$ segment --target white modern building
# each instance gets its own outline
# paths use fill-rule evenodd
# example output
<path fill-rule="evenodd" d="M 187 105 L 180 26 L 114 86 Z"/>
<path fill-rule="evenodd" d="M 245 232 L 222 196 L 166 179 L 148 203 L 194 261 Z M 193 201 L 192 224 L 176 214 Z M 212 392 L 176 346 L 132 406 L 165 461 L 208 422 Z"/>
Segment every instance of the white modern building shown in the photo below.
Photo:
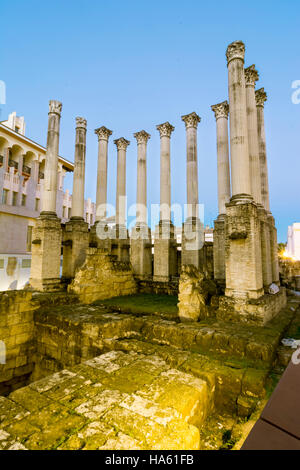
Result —
<path fill-rule="evenodd" d="M 286 256 L 298 261 L 300 261 L 300 223 L 293 223 L 292 225 L 288 227 L 288 233 L 287 246 L 285 254 Z"/>
<path fill-rule="evenodd" d="M 7 121 L 0 122 L 0 290 L 22 288 L 29 278 L 31 258 L 31 247 L 32 229 L 40 213 L 43 191 L 46 148 L 30 139 L 25 134 L 26 125 L 23 117 L 18 117 L 14 111 L 9 116 Z M 64 177 L 67 172 L 73 172 L 74 164 L 59 155 L 57 176 L 58 182 L 56 208 L 57 214 L 63 224 L 71 217 L 72 197 L 68 190 L 64 191 Z M 89 198 L 85 203 L 85 220 L 92 226 L 95 221 L 95 205 Z"/>

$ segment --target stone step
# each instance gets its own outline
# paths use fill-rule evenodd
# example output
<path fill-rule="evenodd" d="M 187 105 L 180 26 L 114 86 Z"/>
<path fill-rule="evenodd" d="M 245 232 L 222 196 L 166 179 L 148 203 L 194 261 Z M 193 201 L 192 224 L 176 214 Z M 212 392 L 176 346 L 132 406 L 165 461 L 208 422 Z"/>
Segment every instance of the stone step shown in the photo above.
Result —
<path fill-rule="evenodd" d="M 0 397 L 0 449 L 155 449 L 195 450 L 200 448 L 200 429 L 212 407 L 213 388 L 206 381 L 171 366 L 159 356 L 134 352 L 111 351 L 71 368 L 64 370 L 33 383 L 10 394 L 8 398 Z"/>
<path fill-rule="evenodd" d="M 210 389 L 214 392 L 213 399 L 214 409 L 219 413 L 231 413 L 242 417 L 246 417 L 250 416 L 257 404 L 266 395 L 266 383 L 270 370 L 265 364 L 263 368 L 257 368 L 249 366 L 246 361 L 230 360 L 221 361 L 208 355 L 190 352 L 169 346 L 160 344 L 142 341 L 135 339 L 126 339 L 122 340 L 108 340 L 105 342 L 107 349 L 118 350 L 130 353 L 134 352 L 137 353 L 151 356 L 156 355 L 160 357 L 172 367 L 192 375 L 205 381 Z"/>

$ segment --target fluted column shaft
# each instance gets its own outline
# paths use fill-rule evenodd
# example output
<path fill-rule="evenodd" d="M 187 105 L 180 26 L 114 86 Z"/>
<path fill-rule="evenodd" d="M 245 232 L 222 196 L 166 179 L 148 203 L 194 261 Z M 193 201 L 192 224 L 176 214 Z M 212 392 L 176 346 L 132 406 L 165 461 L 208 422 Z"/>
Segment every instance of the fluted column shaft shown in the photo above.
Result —
<path fill-rule="evenodd" d="M 47 145 L 45 168 L 44 188 L 43 193 L 42 210 L 42 214 L 56 215 L 57 182 L 58 161 L 59 141 L 60 119 L 61 115 L 62 105 L 59 101 L 51 100 L 49 103 L 48 124 Z"/>
<path fill-rule="evenodd" d="M 146 166 L 147 158 L 147 143 L 151 135 L 143 130 L 133 134 L 137 141 L 137 201 L 137 213 L 136 220 L 137 224 L 147 224 L 147 164 Z"/>
<path fill-rule="evenodd" d="M 126 150 L 130 142 L 123 138 L 120 138 L 114 141 L 117 147 L 117 180 L 116 203 L 116 225 L 125 225 L 126 217 L 126 163 Z"/>
<path fill-rule="evenodd" d="M 260 167 L 259 152 L 258 134 L 257 115 L 255 93 L 255 84 L 259 77 L 254 65 L 253 65 L 245 69 L 246 92 L 247 114 L 248 135 L 249 155 L 251 185 L 251 194 L 255 202 L 261 205 L 262 203 Z"/>
<path fill-rule="evenodd" d="M 226 212 L 226 208 L 225 204 L 229 202 L 231 194 L 230 185 L 230 175 L 229 154 L 228 131 L 228 120 L 229 106 L 227 101 L 211 106 L 215 114 L 216 121 L 217 143 L 217 157 L 218 179 L 218 203 L 219 215 L 224 215 Z"/>
<path fill-rule="evenodd" d="M 246 94 L 244 70 L 244 62 L 245 46 L 240 40 L 229 45 L 226 52 L 228 68 L 229 103 L 230 121 L 230 139 L 231 161 L 231 170 L 232 196 L 243 194 L 251 195 L 251 187 L 249 159 L 248 138 L 246 107 Z"/>
<path fill-rule="evenodd" d="M 103 126 L 95 130 L 95 132 L 98 136 L 98 158 L 97 179 L 96 202 L 96 222 L 106 217 L 107 191 L 107 163 L 108 143 L 109 137 L 112 133 L 112 131 Z"/>
<path fill-rule="evenodd" d="M 86 143 L 86 131 L 87 121 L 83 118 L 77 116 L 76 121 L 75 149 L 73 184 L 72 205 L 72 219 L 84 219 L 84 198 L 85 176 Z"/>
<path fill-rule="evenodd" d="M 264 102 L 268 99 L 263 87 L 255 92 L 256 103 L 257 119 L 258 139 L 260 168 L 261 184 L 262 202 L 265 209 L 269 212 L 270 210 L 269 194 L 268 171 L 266 149 L 265 127 L 264 120 Z"/>
<path fill-rule="evenodd" d="M 199 116 L 194 112 L 187 115 L 182 116 L 182 120 L 185 122 L 186 130 L 186 142 L 187 164 L 187 194 L 188 218 L 193 217 L 198 218 L 198 205 L 199 201 L 198 190 L 198 174 L 197 151 L 197 128 L 198 124 L 201 120 Z"/>
<path fill-rule="evenodd" d="M 171 134 L 174 130 L 174 127 L 168 122 L 166 122 L 157 126 L 157 129 L 160 133 L 160 221 L 171 221 L 171 182 L 170 159 L 170 140 Z"/>

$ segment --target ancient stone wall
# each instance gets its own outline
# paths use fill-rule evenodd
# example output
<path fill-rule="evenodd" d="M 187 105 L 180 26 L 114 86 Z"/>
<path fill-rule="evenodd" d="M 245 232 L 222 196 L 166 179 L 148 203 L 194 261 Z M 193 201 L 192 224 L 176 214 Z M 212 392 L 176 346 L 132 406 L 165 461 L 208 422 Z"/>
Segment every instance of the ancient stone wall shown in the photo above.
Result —
<path fill-rule="evenodd" d="M 69 292 L 77 294 L 82 303 L 89 304 L 96 301 L 124 295 L 130 295 L 137 292 L 137 287 L 133 275 L 131 264 L 117 261 L 115 257 L 109 254 L 106 250 L 94 248 L 87 249 L 87 257 L 84 265 L 77 271 L 74 279 L 68 288 Z"/>
<path fill-rule="evenodd" d="M 136 279 L 138 291 L 139 293 L 154 294 L 162 295 L 163 294 L 177 296 L 178 294 L 179 278 L 175 278 L 168 282 L 157 281 L 153 281 L 152 277 L 149 279 L 145 280 Z"/>
<path fill-rule="evenodd" d="M 8 291 L 0 293 L 0 391 L 0 395 L 5 394 L 19 387 L 27 384 L 34 367 L 33 361 L 34 343 L 34 324 L 33 317 L 34 311 L 37 307 L 32 300 L 32 293 L 24 291 Z"/>

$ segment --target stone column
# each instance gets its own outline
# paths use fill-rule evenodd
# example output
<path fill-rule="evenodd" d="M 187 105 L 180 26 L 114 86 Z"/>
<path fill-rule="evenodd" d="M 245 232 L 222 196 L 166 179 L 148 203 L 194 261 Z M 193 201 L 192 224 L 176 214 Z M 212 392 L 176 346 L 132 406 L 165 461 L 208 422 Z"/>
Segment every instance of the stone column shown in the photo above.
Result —
<path fill-rule="evenodd" d="M 96 222 L 106 217 L 107 191 L 107 159 L 108 141 L 112 131 L 103 126 L 95 130 L 95 132 L 98 136 L 98 160 L 97 179 L 96 202 Z"/>
<path fill-rule="evenodd" d="M 278 260 L 277 237 L 277 231 L 275 225 L 275 221 L 270 211 L 269 193 L 268 172 L 266 148 L 265 128 L 264 119 L 264 104 L 267 99 L 267 95 L 263 87 L 255 92 L 257 115 L 257 121 L 260 165 L 261 187 L 263 205 L 267 213 L 267 223 L 269 227 L 266 230 L 266 237 L 270 244 L 271 272 L 272 282 L 273 282 L 279 285 L 279 271 Z"/>
<path fill-rule="evenodd" d="M 198 196 L 198 175 L 197 152 L 197 130 L 198 124 L 202 119 L 194 112 L 191 113 L 180 118 L 184 121 L 186 129 L 186 142 L 187 164 L 187 192 L 188 218 L 193 217 L 199 217 L 198 210 L 199 199 Z"/>
<path fill-rule="evenodd" d="M 45 174 L 43 198 L 43 209 L 40 215 L 37 219 L 33 230 L 32 245 L 32 258 L 30 280 L 31 287 L 37 290 L 46 291 L 53 291 L 61 288 L 60 277 L 60 267 L 62 236 L 61 223 L 56 214 L 56 207 L 58 159 L 59 134 L 60 116 L 62 105 L 59 101 L 50 101 L 49 105 L 47 146 L 46 157 Z"/>
<path fill-rule="evenodd" d="M 84 220 L 84 197 L 85 175 L 86 144 L 86 133 L 87 121 L 81 117 L 77 117 L 76 120 L 75 153 L 75 163 L 73 179 L 73 187 L 72 202 L 71 219 L 77 219 Z"/>
<path fill-rule="evenodd" d="M 113 141 L 117 147 L 117 174 L 116 197 L 116 211 L 115 226 L 110 232 L 110 246 L 109 250 L 112 254 L 117 256 L 118 260 L 124 262 L 129 262 L 129 252 L 130 246 L 126 224 L 126 210 L 127 206 L 126 201 L 126 150 L 130 142 L 123 137 Z M 109 239 L 106 245 L 109 246 Z"/>
<path fill-rule="evenodd" d="M 211 106 L 216 118 L 217 142 L 217 157 L 218 179 L 218 207 L 219 213 L 218 217 L 214 222 L 214 238 L 213 249 L 214 271 L 214 279 L 223 285 L 225 284 L 225 224 L 226 204 L 229 203 L 231 194 L 230 183 L 229 147 L 228 138 L 228 122 L 229 106 L 227 101 Z"/>
<path fill-rule="evenodd" d="M 117 148 L 117 178 L 116 201 L 116 227 L 125 227 L 126 217 L 126 150 L 130 142 L 122 137 L 121 138 L 114 140 L 114 142 Z"/>
<path fill-rule="evenodd" d="M 49 104 L 47 146 L 45 165 L 45 173 L 43 194 L 42 209 L 41 215 L 51 215 L 56 216 L 57 181 L 58 163 L 59 137 L 60 118 L 61 114 L 62 104 L 57 101 L 51 100 Z"/>
<path fill-rule="evenodd" d="M 231 169 L 232 197 L 226 207 L 225 236 L 225 265 L 226 283 L 225 296 L 237 299 L 242 299 L 246 300 L 259 298 L 264 294 L 262 270 L 261 239 L 261 227 L 257 207 L 251 195 L 251 184 L 249 156 L 247 110 L 244 62 L 245 46 L 240 40 L 229 45 L 226 52 L 228 67 L 229 105 L 230 125 Z"/>
<path fill-rule="evenodd" d="M 73 187 L 71 217 L 70 221 L 66 223 L 63 235 L 63 263 L 62 276 L 65 282 L 69 283 L 75 275 L 75 271 L 83 265 L 86 257 L 86 253 L 89 243 L 88 223 L 85 222 L 84 215 L 84 198 L 85 176 L 86 142 L 86 133 L 87 121 L 81 117 L 76 117 L 75 149 Z"/>
<path fill-rule="evenodd" d="M 248 132 L 246 108 L 246 93 L 244 69 L 244 64 L 245 46 L 241 41 L 237 41 L 230 44 L 227 49 L 226 53 L 228 69 L 229 108 L 230 116 L 230 139 L 231 161 L 231 173 L 232 197 L 236 199 L 247 200 L 252 200 L 251 196 L 251 186 L 248 141 Z"/>
<path fill-rule="evenodd" d="M 138 154 L 137 165 L 137 214 L 136 218 L 137 220 L 137 224 L 147 225 L 147 170 L 146 166 L 147 158 L 147 143 L 151 136 L 145 131 L 143 130 L 133 134 L 137 141 L 137 150 Z"/>
<path fill-rule="evenodd" d="M 251 193 L 255 202 L 260 205 L 262 205 L 261 183 L 259 149 L 258 136 L 257 115 L 255 93 L 255 85 L 259 77 L 257 70 L 255 69 L 255 65 L 252 65 L 245 69 L 246 93 L 247 114 L 248 134 L 249 155 L 251 186 Z"/>
<path fill-rule="evenodd" d="M 160 136 L 160 221 L 155 231 L 154 252 L 154 281 L 168 282 L 171 276 L 177 275 L 177 246 L 174 234 L 174 227 L 171 221 L 171 189 L 170 156 L 170 138 L 174 128 L 168 121 L 157 126 Z"/>
<path fill-rule="evenodd" d="M 265 129 L 264 120 L 264 102 L 268 99 L 263 87 L 255 92 L 256 103 L 257 117 L 257 130 L 258 134 L 259 156 L 260 166 L 261 186 L 262 202 L 265 209 L 269 212 L 270 210 L 269 195 L 268 172 L 267 162 L 266 147 Z"/>
<path fill-rule="evenodd" d="M 186 129 L 186 142 L 187 164 L 187 218 L 183 225 L 181 260 L 181 265 L 186 265 L 191 264 L 195 266 L 199 269 L 203 268 L 203 262 L 201 262 L 201 255 L 200 251 L 203 246 L 204 240 L 204 234 L 203 223 L 200 222 L 199 217 L 198 181 L 197 147 L 197 128 L 201 118 L 194 112 L 193 112 L 180 118 L 184 121 Z"/>
<path fill-rule="evenodd" d="M 151 232 L 148 226 L 147 215 L 147 143 L 151 136 L 145 131 L 143 130 L 133 134 L 137 141 L 137 199 L 136 203 L 137 207 L 136 214 L 136 222 L 135 226 L 132 230 L 131 237 L 131 244 L 130 259 L 135 275 L 141 279 L 147 278 L 152 275 L 152 249 Z"/>
<path fill-rule="evenodd" d="M 219 215 L 224 215 L 226 212 L 225 204 L 229 202 L 231 194 L 230 193 L 230 174 L 229 155 L 228 132 L 228 120 L 229 106 L 227 101 L 211 106 L 216 118 L 217 136 L 217 157 L 218 179 L 218 203 Z"/>

